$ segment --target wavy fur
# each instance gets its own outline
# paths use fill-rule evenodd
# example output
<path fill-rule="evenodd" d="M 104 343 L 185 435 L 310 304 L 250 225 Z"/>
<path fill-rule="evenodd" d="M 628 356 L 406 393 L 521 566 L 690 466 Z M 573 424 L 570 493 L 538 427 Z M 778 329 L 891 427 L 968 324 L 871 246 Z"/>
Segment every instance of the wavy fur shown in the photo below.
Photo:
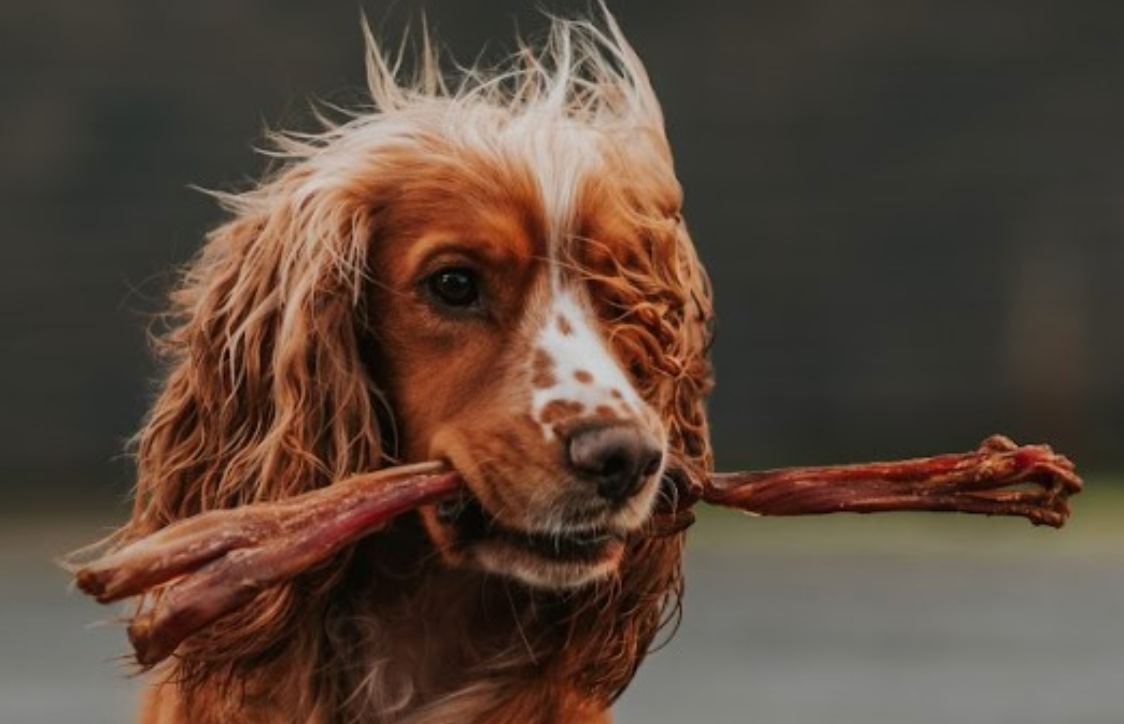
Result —
<path fill-rule="evenodd" d="M 501 164 L 508 144 L 533 143 L 534 130 L 546 124 L 596 129 L 597 134 L 643 139 L 614 151 L 636 181 L 602 189 L 644 234 L 649 254 L 625 258 L 590 237 L 566 256 L 599 307 L 606 336 L 642 396 L 664 421 L 673 455 L 691 478 L 707 473 L 711 460 L 703 402 L 711 384 L 707 353 L 711 312 L 710 290 L 679 214 L 678 186 L 651 202 L 647 176 L 674 179 L 658 103 L 639 61 L 608 14 L 603 26 L 556 19 L 543 53 L 524 47 L 506 66 L 491 72 L 469 69 L 450 82 L 427 39 L 414 81 L 398 82 L 400 59 L 389 59 L 369 37 L 368 68 L 372 107 L 312 134 L 274 134 L 271 141 L 281 166 L 258 186 L 238 195 L 217 194 L 233 217 L 211 234 L 178 283 L 157 349 L 167 368 L 166 382 L 136 440 L 137 482 L 133 517 L 114 538 L 118 546 L 202 511 L 282 498 L 397 461 L 395 417 L 380 388 L 378 357 L 395 353 L 371 332 L 380 311 L 369 303 L 380 272 L 370 267 L 371 249 L 399 207 L 415 158 L 446 154 L 450 144 Z M 503 630 L 481 638 L 452 624 L 409 639 L 416 647 L 391 644 L 421 611 L 432 611 L 479 592 L 442 567 L 419 535 L 408 529 L 379 537 L 291 583 L 263 592 L 253 605 L 188 640 L 161 678 L 146 708 L 147 720 L 173 722 L 531 722 L 595 721 L 630 681 L 661 627 L 678 613 L 682 536 L 635 535 L 616 576 L 565 594 L 535 591 L 504 583 L 492 602 Z M 406 661 L 440 635 L 443 655 L 465 664 L 453 687 Z"/>

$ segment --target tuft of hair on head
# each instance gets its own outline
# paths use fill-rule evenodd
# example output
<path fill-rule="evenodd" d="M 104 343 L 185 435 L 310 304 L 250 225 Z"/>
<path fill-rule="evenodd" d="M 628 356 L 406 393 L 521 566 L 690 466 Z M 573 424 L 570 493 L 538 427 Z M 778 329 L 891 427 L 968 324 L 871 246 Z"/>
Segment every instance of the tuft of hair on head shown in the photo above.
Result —
<path fill-rule="evenodd" d="M 602 123 L 615 119 L 662 125 L 662 115 L 643 64 L 623 34 L 614 16 L 601 4 L 601 23 L 586 19 L 570 19 L 549 15 L 550 25 L 545 42 L 531 44 L 519 37 L 516 51 L 495 67 L 458 66 L 459 76 L 450 80 L 444 75 L 442 56 L 428 28 L 423 27 L 414 77 L 405 83 L 399 79 L 406 57 L 405 43 L 393 54 L 385 52 L 364 21 L 368 86 L 374 106 L 380 114 L 391 114 L 424 102 L 481 103 L 506 109 L 516 115 L 544 109 L 579 120 Z"/>
<path fill-rule="evenodd" d="M 599 2 L 600 20 L 572 19 L 546 14 L 550 25 L 542 42 L 532 43 L 518 37 L 515 51 L 495 65 L 461 65 L 446 58 L 425 22 L 412 43 L 409 29 L 397 48 L 386 48 L 374 35 L 365 16 L 361 24 L 364 37 L 369 107 L 350 110 L 325 104 L 340 119 L 333 119 L 323 110 L 315 113 L 322 127 L 318 132 L 268 131 L 269 147 L 261 152 L 282 160 L 304 161 L 361 129 L 387 125 L 387 120 L 440 116 L 447 129 L 456 129 L 462 115 L 490 110 L 501 112 L 509 122 L 563 119 L 608 130 L 644 128 L 662 135 L 664 127 L 663 115 L 645 68 L 609 10 Z"/>

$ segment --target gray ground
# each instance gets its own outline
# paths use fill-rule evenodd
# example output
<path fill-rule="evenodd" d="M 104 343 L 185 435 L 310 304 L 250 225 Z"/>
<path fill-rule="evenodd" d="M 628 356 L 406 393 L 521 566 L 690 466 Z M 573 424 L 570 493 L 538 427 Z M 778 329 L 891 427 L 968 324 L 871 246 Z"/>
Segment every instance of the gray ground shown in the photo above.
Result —
<path fill-rule="evenodd" d="M 805 521 L 703 520 L 697 528 L 688 562 L 690 585 L 683 625 L 669 647 L 651 656 L 616 712 L 621 724 L 700 722 L 748 722 L 756 724 L 1118 724 L 1124 721 L 1124 549 L 1114 531 L 1117 517 L 1090 515 L 1091 527 L 1072 526 L 1061 535 L 1000 521 L 932 522 L 914 517 Z M 46 565 L 51 555 L 90 539 L 98 529 L 91 523 L 8 521 L 0 527 L 0 724 L 90 724 L 128 721 L 139 682 L 127 679 L 111 660 L 126 644 L 117 627 L 83 628 L 103 613 L 66 589 L 66 578 Z"/>

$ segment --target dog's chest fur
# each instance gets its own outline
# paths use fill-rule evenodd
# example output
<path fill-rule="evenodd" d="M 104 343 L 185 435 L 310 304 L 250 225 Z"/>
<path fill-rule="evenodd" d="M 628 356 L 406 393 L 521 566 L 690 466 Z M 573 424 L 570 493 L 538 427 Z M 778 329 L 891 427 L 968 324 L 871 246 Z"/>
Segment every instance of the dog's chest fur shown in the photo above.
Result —
<path fill-rule="evenodd" d="M 560 724 L 607 721 L 600 712 L 588 712 L 578 705 L 568 711 L 565 703 L 581 699 L 558 691 L 544 671 L 553 665 L 553 657 L 565 654 L 556 623 L 565 602 L 539 599 L 505 579 L 468 571 L 457 571 L 435 564 L 432 551 L 426 554 L 418 531 L 406 530 L 372 540 L 356 555 L 347 594 L 326 616 L 326 635 L 332 639 L 332 649 L 357 663 L 342 684 L 352 694 L 344 709 L 359 721 L 381 724 L 436 724 L 556 722 Z"/>

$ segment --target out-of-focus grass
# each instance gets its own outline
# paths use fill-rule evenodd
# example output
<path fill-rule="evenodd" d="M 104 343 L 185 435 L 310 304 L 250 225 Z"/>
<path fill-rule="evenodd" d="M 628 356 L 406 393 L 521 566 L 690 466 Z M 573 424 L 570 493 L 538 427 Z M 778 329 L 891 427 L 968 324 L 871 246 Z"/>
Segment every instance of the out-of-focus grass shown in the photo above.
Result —
<path fill-rule="evenodd" d="M 1058 555 L 1091 554 L 1124 555 L 1124 475 L 1087 478 L 1085 491 L 1071 500 L 1072 516 L 1062 530 L 1034 526 L 1023 518 L 998 518 L 973 515 L 934 513 L 839 514 L 788 518 L 753 517 L 733 511 L 702 505 L 696 506 L 697 521 L 689 533 L 690 548 L 720 548 L 750 552 L 834 553 L 988 555 Z"/>

